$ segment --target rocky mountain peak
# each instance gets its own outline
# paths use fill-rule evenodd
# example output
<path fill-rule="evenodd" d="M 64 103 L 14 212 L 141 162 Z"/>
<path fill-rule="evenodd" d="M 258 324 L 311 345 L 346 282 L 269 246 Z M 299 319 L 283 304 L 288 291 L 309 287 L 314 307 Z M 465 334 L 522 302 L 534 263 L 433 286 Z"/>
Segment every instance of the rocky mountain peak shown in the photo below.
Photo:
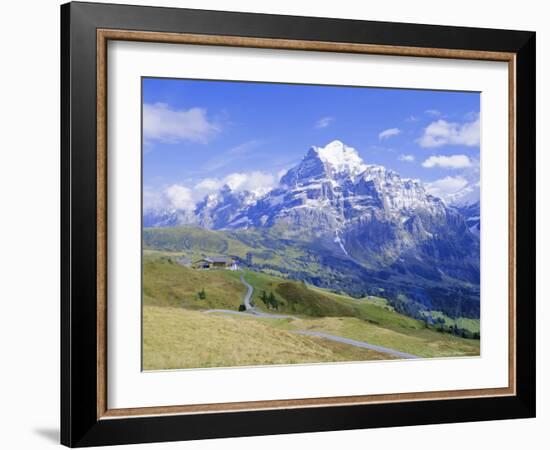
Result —
<path fill-rule="evenodd" d="M 346 145 L 342 142 L 338 140 L 334 140 L 324 147 L 313 146 L 297 166 L 289 170 L 281 180 L 281 185 L 291 187 L 302 185 L 315 181 L 335 181 L 345 179 L 353 179 L 363 172 L 367 167 L 355 149 Z"/>
<path fill-rule="evenodd" d="M 324 147 L 312 147 L 313 152 L 315 153 L 324 164 L 330 168 L 333 174 L 344 174 L 352 176 L 355 176 L 362 172 L 366 169 L 366 166 L 361 158 L 355 149 L 346 145 L 342 142 L 338 140 L 334 140 Z"/>
<path fill-rule="evenodd" d="M 298 235 L 333 236 L 337 234 L 339 247 L 343 245 L 350 230 L 376 227 L 379 233 L 393 235 L 406 231 L 406 224 L 416 224 L 417 236 L 428 236 L 455 214 L 447 208 L 444 202 L 428 193 L 420 180 L 403 178 L 396 172 L 379 165 L 366 165 L 355 149 L 336 139 L 323 147 L 312 147 L 300 162 L 283 176 L 278 187 L 268 192 L 256 193 L 245 191 L 237 191 L 226 185 L 197 204 L 194 214 L 196 223 L 205 228 L 218 229 L 268 228 L 278 224 Z M 171 226 L 180 218 L 173 213 L 167 216 L 166 225 Z M 163 223 L 164 216 L 148 222 Z M 410 236 L 404 240 L 413 241 Z"/>

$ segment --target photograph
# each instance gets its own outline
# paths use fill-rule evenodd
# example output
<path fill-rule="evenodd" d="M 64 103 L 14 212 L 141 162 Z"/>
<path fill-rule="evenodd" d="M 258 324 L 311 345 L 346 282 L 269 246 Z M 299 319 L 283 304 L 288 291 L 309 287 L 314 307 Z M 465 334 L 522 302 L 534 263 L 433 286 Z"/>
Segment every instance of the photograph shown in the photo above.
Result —
<path fill-rule="evenodd" d="M 6 109 L 23 124 L 9 128 L 7 154 L 21 161 L 6 166 L 11 204 L 7 236 L 16 256 L 4 258 L 10 267 L 22 267 L 21 277 L 7 277 L 13 285 L 7 304 L 26 307 L 5 316 L 8 336 L 25 338 L 5 359 L 13 367 L 6 412 L 23 419 L 10 428 L 9 441 L 37 448 L 57 442 L 70 448 L 136 444 L 175 446 L 178 441 L 244 447 L 312 447 L 387 445 L 388 439 L 413 449 L 435 441 L 463 449 L 465 437 L 483 447 L 521 448 L 523 436 L 541 435 L 538 339 L 541 299 L 537 299 L 537 257 L 546 254 L 537 240 L 537 158 L 543 156 L 536 132 L 539 71 L 542 17 L 530 8 L 475 8 L 441 9 L 436 5 L 381 5 L 339 4 L 322 9 L 279 0 L 271 5 L 251 1 L 229 7 L 211 4 L 120 4 L 106 2 L 57 3 L 54 18 L 46 1 L 31 15 L 21 39 L 8 40 L 21 67 L 5 72 L 23 83 L 4 83 L 17 106 Z M 49 264 L 29 278 L 29 255 L 59 255 L 59 264 Z M 60 60 L 56 70 L 35 76 L 39 61 Z M 56 287 L 57 309 L 43 299 L 48 285 Z M 49 153 L 48 136 L 59 141 L 59 157 Z M 36 300 L 37 311 L 29 315 L 27 298 Z M 10 388 L 28 376 L 23 392 Z M 35 99 L 31 114 L 21 96 Z M 47 377 L 35 383 L 37 366 Z M 43 398 L 43 405 L 20 402 Z"/>
<path fill-rule="evenodd" d="M 479 357 L 480 353 L 480 219 L 480 92 L 349 86 L 142 77 L 142 371 L 441 358 Z"/>

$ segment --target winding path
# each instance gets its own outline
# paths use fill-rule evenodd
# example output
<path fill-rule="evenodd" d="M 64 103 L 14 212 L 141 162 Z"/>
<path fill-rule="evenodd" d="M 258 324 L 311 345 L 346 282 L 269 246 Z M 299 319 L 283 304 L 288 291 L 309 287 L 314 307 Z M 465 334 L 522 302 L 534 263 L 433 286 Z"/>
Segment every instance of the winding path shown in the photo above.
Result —
<path fill-rule="evenodd" d="M 247 288 L 247 292 L 244 297 L 243 302 L 246 310 L 248 311 L 253 309 L 253 307 L 250 302 L 253 292 L 253 287 L 244 279 L 244 275 L 242 274 L 241 273 L 240 280 Z"/>
<path fill-rule="evenodd" d="M 239 315 L 254 316 L 264 318 L 286 318 L 297 319 L 297 317 L 291 315 L 267 313 L 260 310 L 253 306 L 250 301 L 254 290 L 253 286 L 248 283 L 244 278 L 244 274 L 240 276 L 240 281 L 247 287 L 247 291 L 243 299 L 243 303 L 245 307 L 245 311 L 237 311 L 225 309 L 210 309 L 203 312 L 208 313 L 225 313 Z"/>
<path fill-rule="evenodd" d="M 293 333 L 309 336 L 318 337 L 346 344 L 379 352 L 388 354 L 403 359 L 416 359 L 420 356 L 402 352 L 389 348 L 351 339 L 316 331 L 298 330 Z M 255 308 L 250 302 L 254 289 L 244 278 L 244 275 L 240 275 L 240 281 L 247 287 L 247 291 L 243 299 L 243 303 L 245 307 L 245 311 L 239 311 L 224 309 L 210 309 L 203 312 L 208 313 L 218 313 L 249 316 L 261 318 L 284 318 L 297 319 L 297 317 L 291 315 L 266 313 Z"/>
<path fill-rule="evenodd" d="M 249 317 L 268 318 L 275 318 L 279 319 L 284 318 L 297 319 L 297 317 L 289 315 L 281 314 L 276 314 L 266 313 L 262 311 L 256 310 L 254 308 L 248 311 L 239 311 L 224 309 L 209 309 L 202 312 L 207 314 L 214 313 L 220 313 L 227 314 L 240 315 Z"/>
<path fill-rule="evenodd" d="M 369 344 L 365 342 L 328 334 L 323 332 L 311 331 L 300 330 L 295 332 L 299 334 L 318 337 L 334 341 L 359 347 L 364 348 L 375 351 L 392 355 L 404 359 L 415 359 L 420 358 L 419 356 L 398 351 L 393 349 L 372 344 Z"/>

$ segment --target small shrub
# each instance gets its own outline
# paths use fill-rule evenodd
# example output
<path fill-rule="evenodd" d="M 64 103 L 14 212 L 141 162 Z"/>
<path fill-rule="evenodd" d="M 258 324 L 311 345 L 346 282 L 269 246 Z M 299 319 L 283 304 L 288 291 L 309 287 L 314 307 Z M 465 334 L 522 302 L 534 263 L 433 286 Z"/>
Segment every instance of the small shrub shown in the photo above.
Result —
<path fill-rule="evenodd" d="M 277 310 L 279 307 L 280 303 L 276 298 L 273 293 L 274 292 L 269 292 L 269 294 L 268 295 L 264 289 L 261 294 L 260 298 L 264 304 L 268 309 L 273 309 Z"/>
<path fill-rule="evenodd" d="M 279 303 L 272 292 L 270 292 L 267 300 L 269 304 L 272 308 L 277 310 L 279 306 Z"/>

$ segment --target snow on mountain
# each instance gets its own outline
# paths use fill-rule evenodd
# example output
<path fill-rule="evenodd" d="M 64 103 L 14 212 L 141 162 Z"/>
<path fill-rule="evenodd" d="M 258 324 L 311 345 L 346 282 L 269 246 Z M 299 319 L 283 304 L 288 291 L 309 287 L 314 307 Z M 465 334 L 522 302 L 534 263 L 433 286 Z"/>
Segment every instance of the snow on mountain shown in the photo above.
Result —
<path fill-rule="evenodd" d="M 184 210 L 172 208 L 161 208 L 157 207 L 155 208 L 150 208 L 144 211 L 143 218 L 143 227 L 149 228 L 152 227 L 171 227 L 183 224 L 196 224 L 196 217 L 193 211 Z"/>
<path fill-rule="evenodd" d="M 236 191 L 226 184 L 218 192 L 209 195 L 198 203 L 194 212 L 183 214 L 177 211 L 156 212 L 154 217 L 144 216 L 144 226 L 172 226 L 180 224 L 195 224 L 210 229 L 277 228 L 287 239 L 302 239 L 307 237 L 325 242 L 327 247 L 342 253 L 350 258 L 371 259 L 385 254 L 390 259 L 431 239 L 447 236 L 468 240 L 469 231 L 475 224 L 466 225 L 463 217 L 457 208 L 451 207 L 439 198 L 429 194 L 420 180 L 403 178 L 396 172 L 379 165 L 367 165 L 355 150 L 340 141 L 334 141 L 323 147 L 312 147 L 300 162 L 282 177 L 278 186 L 265 193 L 254 193 L 247 191 Z M 465 191 L 461 199 L 475 198 L 475 192 Z"/>
<path fill-rule="evenodd" d="M 471 205 L 480 202 L 480 186 L 479 182 L 471 183 L 470 182 L 459 190 L 453 193 L 448 195 L 444 200 L 449 204 L 457 207 Z"/>
<path fill-rule="evenodd" d="M 396 215 L 405 214 L 409 211 L 419 209 L 425 209 L 435 213 L 442 208 L 441 202 L 437 199 L 427 193 L 422 183 L 418 180 L 402 178 L 397 173 L 382 166 L 369 165 L 362 175 L 362 179 L 367 183 L 372 182 L 377 192 L 381 194 L 384 208 L 388 213 Z"/>
<path fill-rule="evenodd" d="M 382 166 L 365 164 L 355 149 L 335 139 L 324 147 L 312 147 L 299 164 L 292 168 L 281 178 L 279 186 L 266 192 L 235 191 L 227 183 L 216 193 L 210 194 L 198 203 L 193 213 L 172 210 L 146 212 L 144 226 L 170 226 L 193 223 L 211 229 L 261 227 L 270 227 L 280 222 L 289 228 L 299 230 L 306 229 L 317 235 L 331 233 L 341 230 L 355 221 L 373 217 L 379 220 L 392 220 L 404 223 L 416 212 L 421 210 L 430 215 L 444 215 L 444 206 L 441 200 L 428 194 L 420 181 L 402 178 L 397 173 Z"/>
<path fill-rule="evenodd" d="M 236 217 L 239 221 L 237 227 L 246 222 L 248 226 L 272 225 L 277 222 L 283 222 L 290 227 L 297 225 L 299 229 L 305 227 L 318 233 L 339 230 L 365 215 L 375 215 L 380 218 L 401 220 L 403 223 L 411 211 L 422 209 L 433 214 L 442 213 L 443 206 L 440 200 L 427 194 L 421 182 L 417 180 L 403 179 L 395 172 L 378 165 L 366 165 L 355 150 L 339 141 L 334 141 L 323 147 L 313 147 L 296 167 L 292 168 L 282 177 L 279 188 L 271 192 L 261 199 L 252 207 Z M 236 225 L 229 222 L 228 227 L 232 228 Z M 263 217 L 263 223 L 259 223 L 259 217 Z"/>
<path fill-rule="evenodd" d="M 367 168 L 355 149 L 347 146 L 339 140 L 335 140 L 323 147 L 313 147 L 312 150 L 325 165 L 330 173 L 335 176 L 342 174 L 350 177 L 354 177 L 363 172 Z"/>
<path fill-rule="evenodd" d="M 461 206 L 457 208 L 463 216 L 468 227 L 471 233 L 479 237 L 480 235 L 480 203 L 478 200 L 477 202 Z"/>
<path fill-rule="evenodd" d="M 275 236 L 287 245 L 298 245 L 306 249 L 307 254 L 329 267 L 339 267 L 344 273 L 352 267 L 359 271 L 369 270 L 386 280 L 392 276 L 420 276 L 436 282 L 449 278 L 466 281 L 474 285 L 479 284 L 479 203 L 467 209 L 457 207 L 429 193 L 421 181 L 401 177 L 398 173 L 379 165 L 366 164 L 354 149 L 337 140 L 324 147 L 312 147 L 300 162 L 281 178 L 279 185 L 265 193 L 238 191 L 225 184 L 218 192 L 206 196 L 192 212 L 184 214 L 175 210 L 156 211 L 154 216 L 144 215 L 144 226 L 172 226 L 184 224 L 193 224 L 213 230 L 234 230 L 255 229 Z M 429 293 L 424 300 L 429 303 L 440 294 Z"/>
<path fill-rule="evenodd" d="M 254 204 L 261 195 L 257 192 L 243 191 L 233 191 L 230 186 L 226 184 L 217 192 L 206 196 L 203 201 L 199 202 L 195 210 L 196 221 L 200 226 L 210 229 L 217 229 L 224 228 L 235 219 L 241 211 Z"/>

